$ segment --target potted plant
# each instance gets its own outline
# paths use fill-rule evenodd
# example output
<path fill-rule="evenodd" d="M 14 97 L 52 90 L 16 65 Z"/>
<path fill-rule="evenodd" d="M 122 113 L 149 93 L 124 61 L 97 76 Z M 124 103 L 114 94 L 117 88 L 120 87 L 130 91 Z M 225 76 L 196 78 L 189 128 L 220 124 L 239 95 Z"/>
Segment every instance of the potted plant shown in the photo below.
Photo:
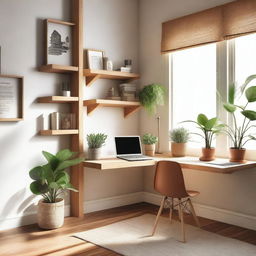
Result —
<path fill-rule="evenodd" d="M 163 105 L 165 101 L 166 91 L 165 87 L 161 85 L 157 84 L 152 84 L 145 86 L 139 93 L 139 100 L 143 107 L 151 114 L 155 112 L 156 110 L 157 105 Z"/>
<path fill-rule="evenodd" d="M 252 127 L 255 127 L 255 125 L 251 125 L 251 121 L 256 121 L 256 112 L 252 110 L 247 109 L 249 103 L 256 102 L 256 86 L 253 86 L 246 89 L 247 85 L 254 79 L 256 78 L 256 76 L 252 75 L 247 78 L 244 84 L 239 89 L 234 83 L 229 86 L 228 98 L 228 102 L 223 104 L 224 109 L 231 115 L 233 122 L 233 126 L 227 124 L 225 130 L 226 134 L 230 137 L 232 144 L 230 151 L 230 162 L 237 162 L 242 163 L 246 162 L 244 158 L 246 150 L 244 147 L 247 142 L 256 138 L 249 133 L 249 132 Z M 246 99 L 246 103 L 242 106 L 240 106 L 235 103 L 235 99 L 244 95 L 245 94 Z M 241 124 L 238 123 L 237 117 L 237 113 L 242 114 L 244 118 Z"/>
<path fill-rule="evenodd" d="M 92 160 L 95 160 L 100 159 L 101 155 L 101 147 L 104 145 L 107 138 L 107 135 L 106 135 L 102 133 L 98 133 L 96 134 L 92 133 L 87 135 L 87 142 L 89 147 L 88 152 L 88 158 Z"/>
<path fill-rule="evenodd" d="M 145 154 L 148 156 L 154 156 L 155 154 L 155 144 L 157 143 L 158 139 L 157 137 L 149 133 L 143 135 L 142 142 L 145 146 Z"/>
<path fill-rule="evenodd" d="M 67 190 L 77 191 L 70 182 L 70 178 L 66 170 L 67 168 L 76 165 L 84 160 L 81 158 L 73 158 L 76 153 L 72 152 L 68 148 L 60 151 L 55 155 L 45 151 L 42 152 L 48 163 L 41 166 L 37 166 L 30 170 L 29 175 L 34 180 L 30 185 L 30 189 L 34 195 L 40 195 L 44 198 L 39 201 L 38 206 L 38 212 L 37 217 L 39 226 L 44 229 L 53 229 L 58 228 L 62 226 L 64 222 L 64 199 L 60 196 Z"/>
<path fill-rule="evenodd" d="M 203 148 L 202 149 L 202 155 L 199 159 L 202 161 L 211 161 L 215 159 L 215 148 L 212 147 L 212 141 L 215 135 L 219 134 L 223 129 L 226 125 L 219 123 L 217 118 L 216 117 L 209 119 L 208 119 L 206 115 L 202 114 L 198 114 L 197 121 L 193 121 L 189 120 L 183 122 L 192 122 L 196 124 L 198 129 L 199 128 L 202 132 L 202 134 L 196 133 L 191 133 L 199 136 L 203 138 L 205 143 L 205 147 Z"/>
<path fill-rule="evenodd" d="M 179 157 L 184 157 L 186 154 L 186 145 L 190 137 L 189 131 L 183 127 L 179 127 L 181 128 L 177 128 L 170 131 L 170 135 L 171 147 L 172 156 Z"/>

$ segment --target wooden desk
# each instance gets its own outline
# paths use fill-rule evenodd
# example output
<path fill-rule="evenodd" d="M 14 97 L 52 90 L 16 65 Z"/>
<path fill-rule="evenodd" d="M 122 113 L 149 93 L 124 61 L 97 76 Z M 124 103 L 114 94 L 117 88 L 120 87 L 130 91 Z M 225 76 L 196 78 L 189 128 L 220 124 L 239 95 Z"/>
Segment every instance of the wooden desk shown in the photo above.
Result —
<path fill-rule="evenodd" d="M 203 162 L 198 160 L 198 157 L 182 157 L 178 158 L 170 157 L 162 155 L 158 155 L 151 160 L 141 161 L 127 161 L 115 158 L 110 159 L 94 160 L 88 160 L 83 163 L 84 167 L 93 168 L 100 170 L 106 170 L 123 168 L 142 167 L 153 166 L 158 162 L 156 161 L 165 160 L 175 161 L 180 163 L 182 168 L 198 170 L 211 172 L 229 174 L 237 171 L 241 171 L 247 169 L 256 168 L 256 162 L 251 162 L 249 161 L 245 164 L 241 164 L 229 163 L 229 159 L 217 159 L 213 161 L 209 162 Z"/>

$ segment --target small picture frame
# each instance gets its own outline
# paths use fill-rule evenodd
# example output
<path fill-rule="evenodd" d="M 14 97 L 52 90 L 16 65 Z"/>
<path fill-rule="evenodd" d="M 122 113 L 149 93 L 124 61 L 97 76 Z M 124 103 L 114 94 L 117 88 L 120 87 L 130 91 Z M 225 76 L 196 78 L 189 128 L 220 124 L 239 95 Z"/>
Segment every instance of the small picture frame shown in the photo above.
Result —
<path fill-rule="evenodd" d="M 72 45 L 73 38 L 72 37 L 72 26 L 76 25 L 73 23 L 58 20 L 50 19 L 46 19 L 45 21 L 46 39 L 46 65 L 50 64 L 54 64 L 66 66 L 73 66 Z"/>
<path fill-rule="evenodd" d="M 0 75 L 0 122 L 4 122 L 19 121 L 23 120 L 23 77 L 19 76 L 11 75 Z"/>
<path fill-rule="evenodd" d="M 90 49 L 86 49 L 86 68 L 90 69 L 99 70 L 103 70 L 103 63 L 104 51 L 100 50 Z"/>

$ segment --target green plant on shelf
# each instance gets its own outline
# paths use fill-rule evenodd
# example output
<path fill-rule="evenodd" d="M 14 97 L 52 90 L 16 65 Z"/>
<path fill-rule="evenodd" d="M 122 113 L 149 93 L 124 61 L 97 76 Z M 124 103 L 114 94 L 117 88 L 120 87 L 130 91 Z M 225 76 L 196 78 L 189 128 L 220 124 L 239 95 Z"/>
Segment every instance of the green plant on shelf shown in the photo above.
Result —
<path fill-rule="evenodd" d="M 147 133 L 143 135 L 142 139 L 142 143 L 145 145 L 152 145 L 157 143 L 158 141 L 158 137 L 155 136 L 149 133 Z"/>
<path fill-rule="evenodd" d="M 178 127 L 180 128 L 176 128 L 170 131 L 170 133 L 169 137 L 172 142 L 177 143 L 187 143 L 189 141 L 190 137 L 190 135 L 189 130 L 183 127 Z"/>
<path fill-rule="evenodd" d="M 44 202 L 49 203 L 55 203 L 61 194 L 62 194 L 67 190 L 71 190 L 77 192 L 70 182 L 70 176 L 65 170 L 70 167 L 79 164 L 84 160 L 81 158 L 73 158 L 78 153 L 72 152 L 68 149 L 65 149 L 60 151 L 55 155 L 45 151 L 41 151 L 48 163 L 41 166 L 37 166 L 30 170 L 29 173 L 31 179 L 34 180 L 30 185 L 30 189 L 32 193 L 36 195 L 40 195 L 44 198 Z"/>

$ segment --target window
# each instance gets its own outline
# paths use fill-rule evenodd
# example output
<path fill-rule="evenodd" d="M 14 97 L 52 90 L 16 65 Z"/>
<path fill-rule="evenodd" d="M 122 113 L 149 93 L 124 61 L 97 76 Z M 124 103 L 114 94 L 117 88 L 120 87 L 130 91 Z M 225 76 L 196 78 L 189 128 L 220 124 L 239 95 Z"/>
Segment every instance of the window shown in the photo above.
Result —
<path fill-rule="evenodd" d="M 205 113 L 209 118 L 217 116 L 225 123 L 230 122 L 227 114 L 216 97 L 216 89 L 221 92 L 224 100 L 227 96 L 228 86 L 230 82 L 237 82 L 238 85 L 241 85 L 249 75 L 256 74 L 256 67 L 255 63 L 256 55 L 256 34 L 249 35 L 226 41 L 215 44 L 211 44 L 177 52 L 171 53 L 169 59 L 171 83 L 171 96 L 170 127 L 173 128 L 180 126 L 186 126 L 190 131 L 195 132 L 195 124 L 191 123 L 182 124 L 181 122 L 185 120 L 196 120 L 198 113 Z M 190 148 L 198 148 L 203 146 L 199 136 L 192 136 L 192 142 L 188 144 Z M 225 147 L 227 150 L 229 146 L 220 135 L 217 139 L 217 149 Z M 249 142 L 246 146 L 247 149 L 252 149 L 256 150 L 256 146 L 255 142 Z M 243 105 L 245 98 L 242 97 L 238 99 L 237 103 Z M 256 110 L 256 103 L 250 104 L 250 109 Z M 240 119 L 237 120 L 242 121 L 243 117 L 241 115 L 237 115 Z"/>
<path fill-rule="evenodd" d="M 186 50 L 173 53 L 171 58 L 170 58 L 172 70 L 172 97 L 172 127 L 184 126 L 184 124 L 179 123 L 185 120 L 196 120 L 198 113 L 205 113 L 209 118 L 216 117 L 216 44 L 210 44 L 205 46 L 193 48 Z M 194 147 L 201 147 L 201 144 L 192 141 L 198 141 L 201 139 L 197 136 L 193 136 L 189 146 Z M 193 123 L 187 123 L 185 126 L 191 131 L 194 132 L 199 132 Z"/>

